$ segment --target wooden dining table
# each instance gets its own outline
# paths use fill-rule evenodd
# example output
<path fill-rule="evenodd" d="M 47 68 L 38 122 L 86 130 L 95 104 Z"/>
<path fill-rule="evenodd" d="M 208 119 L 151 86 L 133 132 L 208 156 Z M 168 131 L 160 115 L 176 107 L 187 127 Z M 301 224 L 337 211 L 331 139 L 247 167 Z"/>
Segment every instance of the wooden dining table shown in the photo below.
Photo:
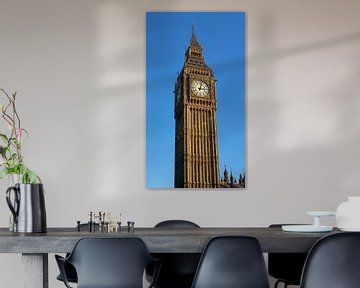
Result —
<path fill-rule="evenodd" d="M 23 288 L 48 288 L 48 253 L 66 253 L 71 251 L 77 241 L 84 237 L 139 237 L 145 242 L 148 248 L 151 253 L 201 253 L 209 239 L 216 236 L 227 235 L 234 235 L 251 236 L 257 238 L 264 253 L 273 252 L 285 253 L 290 252 L 297 253 L 308 252 L 314 243 L 323 236 L 339 232 L 335 230 L 325 233 L 305 233 L 283 232 L 280 227 L 234 227 L 212 228 L 137 228 L 129 232 L 126 226 L 119 232 L 113 232 L 109 233 L 97 231 L 95 232 L 90 232 L 86 229 L 79 231 L 75 228 L 48 228 L 47 233 L 31 233 L 25 234 L 9 232 L 7 228 L 0 228 L 0 253 L 22 253 Z"/>

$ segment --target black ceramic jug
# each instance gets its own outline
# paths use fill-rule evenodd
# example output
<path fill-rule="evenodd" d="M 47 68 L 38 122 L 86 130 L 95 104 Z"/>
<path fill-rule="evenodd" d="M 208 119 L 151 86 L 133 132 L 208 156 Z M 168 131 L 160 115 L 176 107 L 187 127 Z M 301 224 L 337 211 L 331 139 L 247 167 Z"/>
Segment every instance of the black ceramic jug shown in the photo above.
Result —
<path fill-rule="evenodd" d="M 47 232 L 45 203 L 44 193 L 42 184 L 15 184 L 15 186 L 9 187 L 6 192 L 6 200 L 9 207 L 12 213 L 14 218 L 13 225 L 13 231 L 15 232 L 32 233 Z M 15 194 L 11 197 L 12 192 Z M 13 203 L 11 200 L 13 197 Z"/>

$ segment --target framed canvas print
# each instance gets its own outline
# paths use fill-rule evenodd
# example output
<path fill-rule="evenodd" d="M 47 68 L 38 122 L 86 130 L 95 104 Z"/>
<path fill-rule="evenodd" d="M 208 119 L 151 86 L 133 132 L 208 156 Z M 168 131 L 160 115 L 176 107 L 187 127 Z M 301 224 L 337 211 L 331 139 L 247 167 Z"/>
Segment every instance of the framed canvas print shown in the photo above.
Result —
<path fill-rule="evenodd" d="M 146 12 L 146 188 L 245 188 L 246 178 L 245 87 L 246 72 L 245 65 L 245 12 Z"/>

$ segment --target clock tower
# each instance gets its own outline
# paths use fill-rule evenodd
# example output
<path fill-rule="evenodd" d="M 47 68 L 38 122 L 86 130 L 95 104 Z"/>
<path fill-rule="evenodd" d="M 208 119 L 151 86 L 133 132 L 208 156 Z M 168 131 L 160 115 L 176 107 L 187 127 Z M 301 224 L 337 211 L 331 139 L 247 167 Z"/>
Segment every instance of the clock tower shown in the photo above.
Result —
<path fill-rule="evenodd" d="M 185 54 L 184 65 L 177 78 L 174 91 L 175 97 L 175 106 L 174 110 L 175 126 L 175 188 L 218 188 L 220 183 L 219 170 L 219 160 L 216 115 L 216 81 L 213 71 L 205 62 L 203 54 L 203 50 L 196 38 L 194 27 L 192 27 L 192 34 L 189 46 Z"/>

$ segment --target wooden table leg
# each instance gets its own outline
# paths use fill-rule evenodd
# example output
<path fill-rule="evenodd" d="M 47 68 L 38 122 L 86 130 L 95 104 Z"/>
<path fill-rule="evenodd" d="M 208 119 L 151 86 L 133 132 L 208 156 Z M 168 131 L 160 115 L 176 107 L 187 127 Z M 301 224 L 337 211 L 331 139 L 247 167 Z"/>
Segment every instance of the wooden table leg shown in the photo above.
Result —
<path fill-rule="evenodd" d="M 48 288 L 48 254 L 38 254 L 22 253 L 22 262 L 23 284 L 23 288 Z"/>

